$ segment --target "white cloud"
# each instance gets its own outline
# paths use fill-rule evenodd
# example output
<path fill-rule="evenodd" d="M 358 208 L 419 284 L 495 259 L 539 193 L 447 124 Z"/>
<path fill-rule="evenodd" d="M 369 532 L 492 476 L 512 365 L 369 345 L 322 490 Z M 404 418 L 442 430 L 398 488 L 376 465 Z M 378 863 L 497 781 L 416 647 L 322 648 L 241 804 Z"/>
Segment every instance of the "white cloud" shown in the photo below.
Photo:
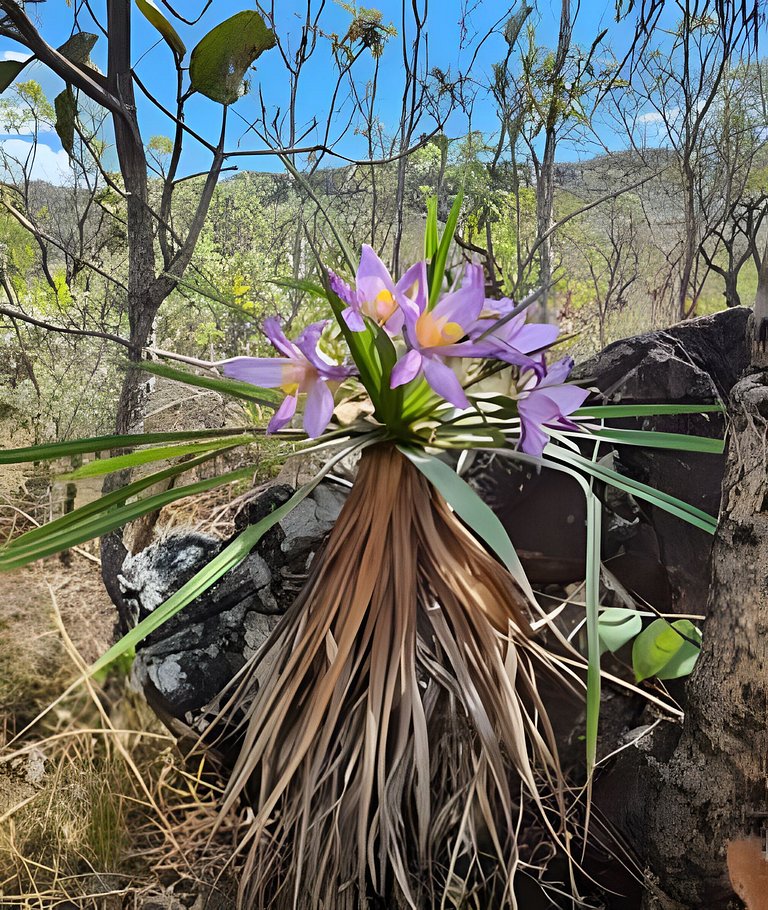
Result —
<path fill-rule="evenodd" d="M 49 146 L 42 143 L 35 144 L 22 139 L 12 138 L 8 139 L 0 139 L 0 176 L 18 179 L 23 165 L 31 169 L 31 180 L 43 180 L 57 185 L 70 184 L 74 178 L 67 154 L 64 150 L 55 151 Z M 24 163 L 33 151 L 28 164 Z"/>
<path fill-rule="evenodd" d="M 2 55 L 2 61 L 9 61 L 26 62 L 31 58 L 31 54 L 14 51 L 4 51 Z"/>
<path fill-rule="evenodd" d="M 680 113 L 680 107 L 674 107 L 662 112 L 654 111 L 643 114 L 638 117 L 638 123 L 651 124 L 670 123 L 676 121 Z"/>

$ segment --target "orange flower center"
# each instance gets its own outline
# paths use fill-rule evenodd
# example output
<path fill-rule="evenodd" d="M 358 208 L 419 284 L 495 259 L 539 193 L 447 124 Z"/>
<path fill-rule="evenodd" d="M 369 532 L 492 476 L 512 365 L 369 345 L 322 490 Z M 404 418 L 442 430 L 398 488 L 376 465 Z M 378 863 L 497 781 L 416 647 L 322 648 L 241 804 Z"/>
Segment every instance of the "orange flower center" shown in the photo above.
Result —
<path fill-rule="evenodd" d="M 435 317 L 430 311 L 426 311 L 419 316 L 416 325 L 416 336 L 420 346 L 424 348 L 438 347 L 456 343 L 466 334 L 459 324 L 448 321 L 447 317 Z"/>

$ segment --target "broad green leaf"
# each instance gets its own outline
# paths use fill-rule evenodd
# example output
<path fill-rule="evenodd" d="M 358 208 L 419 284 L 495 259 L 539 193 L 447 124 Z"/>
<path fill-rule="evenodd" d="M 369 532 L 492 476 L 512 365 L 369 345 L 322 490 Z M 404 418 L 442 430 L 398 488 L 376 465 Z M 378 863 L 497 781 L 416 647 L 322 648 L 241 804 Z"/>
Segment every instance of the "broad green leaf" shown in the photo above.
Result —
<path fill-rule="evenodd" d="M 602 650 L 615 652 L 637 635 L 642 630 L 642 619 L 637 611 L 625 608 L 608 608 L 600 612 L 598 623 L 598 631 Z"/>
<path fill-rule="evenodd" d="M 428 308 L 433 308 L 438 301 L 443 283 L 448 253 L 453 240 L 463 200 L 463 191 L 460 191 L 455 200 L 450 212 L 436 253 L 429 266 L 429 282 L 430 286 Z"/>
<path fill-rule="evenodd" d="M 585 431 L 591 435 L 614 443 L 646 447 L 670 449 L 677 451 L 700 452 L 716 454 L 722 454 L 724 450 L 724 440 L 716 438 L 704 437 L 695 435 L 628 429 L 600 429 L 591 427 Z M 572 434 L 577 436 L 582 434 Z"/>
<path fill-rule="evenodd" d="M 209 389 L 228 395 L 251 401 L 266 407 L 275 408 L 279 405 L 283 397 L 280 393 L 270 389 L 266 389 L 238 380 L 201 375 L 173 367 L 166 364 L 146 361 L 141 363 L 142 370 L 167 379 L 198 387 Z"/>
<path fill-rule="evenodd" d="M 82 521 L 59 530 L 47 537 L 42 537 L 23 547 L 12 546 L 0 551 L 0 571 L 11 571 L 50 555 L 63 551 L 92 539 L 102 536 L 144 515 L 158 510 L 166 505 L 186 497 L 199 494 L 237 480 L 244 479 L 252 475 L 252 468 L 248 467 L 181 487 L 171 489 L 90 517 Z"/>
<path fill-rule="evenodd" d="M 8 60 L 4 61 L 0 61 L 0 94 L 9 88 L 21 72 L 34 58 L 30 57 L 28 60 L 22 61 Z"/>
<path fill-rule="evenodd" d="M 90 54 L 98 39 L 98 35 L 92 33 L 82 32 L 78 32 L 73 35 L 58 47 L 58 52 L 71 62 L 81 66 L 90 65 Z"/>
<path fill-rule="evenodd" d="M 189 71 L 192 88 L 215 101 L 227 105 L 236 102 L 244 91 L 243 80 L 249 68 L 262 53 L 276 45 L 275 33 L 266 26 L 261 16 L 256 11 L 243 11 L 225 20 L 205 35 L 192 51 Z"/>
<path fill-rule="evenodd" d="M 424 242 L 424 254 L 426 260 L 431 260 L 437 251 L 438 245 L 438 224 L 437 217 L 438 201 L 437 196 L 430 196 L 427 200 L 427 215 Z"/>
<path fill-rule="evenodd" d="M 186 53 L 186 48 L 182 40 L 171 23 L 152 0 L 136 0 L 137 7 L 146 18 L 159 32 L 177 57 L 182 60 Z"/>
<path fill-rule="evenodd" d="M 268 279 L 271 284 L 289 289 L 300 291 L 322 299 L 326 299 L 326 293 L 322 287 L 311 281 L 304 279 L 298 279 L 290 277 Z"/>
<path fill-rule="evenodd" d="M 54 460 L 74 455 L 99 452 L 114 449 L 131 448 L 136 446 L 229 436 L 237 436 L 253 432 L 252 428 L 220 428 L 214 429 L 101 436 L 13 449 L 0 449 L 0 464 L 14 464 Z"/>
<path fill-rule="evenodd" d="M 97 459 L 87 463 L 75 470 L 59 476 L 60 480 L 75 480 L 87 477 L 95 477 L 145 464 L 177 457 L 232 448 L 255 441 L 259 437 L 251 435 L 242 437 L 234 441 L 230 438 L 218 439 L 202 442 L 139 449 L 133 452 L 104 459 Z"/>
<path fill-rule="evenodd" d="M 722 404 L 702 404 L 698 405 L 682 404 L 618 404 L 614 405 L 588 405 L 575 410 L 571 416 L 575 417 L 614 418 L 693 414 L 714 413 L 723 413 L 724 409 Z"/>
<path fill-rule="evenodd" d="M 403 446 L 398 446 L 399 450 L 418 468 L 451 506 L 459 517 L 495 552 L 529 598 L 535 602 L 534 594 L 518 556 L 504 527 L 498 517 L 467 483 L 448 465 L 439 459 L 424 452 Z"/>
<path fill-rule="evenodd" d="M 56 115 L 55 128 L 64 149 L 70 157 L 73 155 L 75 126 L 77 115 L 77 108 L 74 93 L 69 85 L 54 99 L 54 107 Z"/>
<path fill-rule="evenodd" d="M 88 672 L 91 676 L 106 667 L 114 660 L 139 643 L 187 605 L 205 592 L 226 573 L 237 566 L 248 554 L 269 529 L 279 522 L 313 490 L 321 480 L 339 461 L 369 444 L 371 440 L 364 440 L 344 449 L 326 463 L 313 479 L 299 489 L 288 501 L 261 520 L 244 531 L 164 603 L 158 607 L 132 630 L 124 636 L 93 664 Z"/>
<path fill-rule="evenodd" d="M 638 682 L 653 676 L 663 679 L 669 679 L 686 674 L 693 668 L 699 649 L 683 636 L 698 642 L 702 639 L 698 631 L 689 620 L 677 620 L 671 624 L 664 619 L 656 619 L 635 638 L 632 654 L 633 669 Z M 680 654 L 686 644 L 685 653 Z"/>
<path fill-rule="evenodd" d="M 680 648 L 675 655 L 656 675 L 659 680 L 668 680 L 680 678 L 688 675 L 692 672 L 701 652 L 700 646 L 702 639 L 701 632 L 687 620 L 677 620 L 670 625 L 687 635 Z M 699 644 L 698 646 L 686 639 L 691 639 Z"/>

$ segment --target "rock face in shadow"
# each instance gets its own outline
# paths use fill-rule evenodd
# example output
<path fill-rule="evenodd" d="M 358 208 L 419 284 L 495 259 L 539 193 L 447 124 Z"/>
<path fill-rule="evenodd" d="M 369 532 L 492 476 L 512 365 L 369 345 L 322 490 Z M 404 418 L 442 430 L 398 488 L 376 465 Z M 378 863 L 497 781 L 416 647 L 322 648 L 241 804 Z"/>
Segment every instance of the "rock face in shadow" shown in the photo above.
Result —
<path fill-rule="evenodd" d="M 213 699 L 265 640 L 300 588 L 310 560 L 332 527 L 344 500 L 343 488 L 332 485 L 320 486 L 264 536 L 248 557 L 197 600 L 169 620 L 140 646 L 134 666 L 134 678 L 164 720 L 176 718 L 193 725 L 201 708 Z M 215 556 L 225 544 L 212 537 L 197 533 L 173 533 L 125 561 L 118 581 L 136 622 L 146 617 Z M 241 528 L 255 522 L 284 503 L 293 493 L 291 486 L 274 485 L 258 497 L 240 517 Z"/>
<path fill-rule="evenodd" d="M 749 309 L 737 308 L 615 343 L 574 370 L 573 379 L 600 391 L 593 401 L 632 403 L 709 404 L 725 400 L 748 363 L 745 335 Z M 498 454 L 475 459 L 467 478 L 498 513 L 532 578 L 539 586 L 582 580 L 586 539 L 584 497 L 575 481 L 560 472 L 530 470 Z M 664 512 L 609 488 L 599 492 L 604 501 L 603 560 L 623 583 L 661 610 L 700 613 L 706 600 L 711 537 Z M 713 516 L 718 513 L 725 456 L 608 444 L 602 451 L 611 466 L 635 479 L 685 500 Z M 612 421 L 612 426 L 722 438 L 725 422 L 720 414 L 692 415 Z"/>
<path fill-rule="evenodd" d="M 323 542 L 344 501 L 344 487 L 323 484 L 264 537 L 247 559 L 140 646 L 134 673 L 154 705 L 168 715 L 188 721 L 226 684 L 267 636 L 299 590 L 310 558 Z M 575 378 L 600 390 L 605 401 L 710 403 L 726 397 L 748 361 L 744 337 L 749 310 L 733 309 L 660 331 L 619 341 L 576 369 Z M 475 461 L 466 477 L 501 516 L 535 583 L 560 585 L 583 578 L 584 528 L 583 496 L 574 481 L 559 473 L 538 475 L 496 456 Z M 645 508 L 606 491 L 604 558 L 626 585 L 654 602 L 658 609 L 700 610 L 706 595 L 709 536 L 651 508 Z M 135 621 L 145 617 L 209 561 L 224 544 L 201 533 L 174 533 L 125 561 L 118 580 Z M 628 475 L 688 500 L 711 514 L 717 514 L 723 468 L 721 456 L 618 446 L 614 464 Z M 722 435 L 724 423 L 719 415 L 694 415 L 621 422 L 625 425 L 708 436 Z M 241 526 L 255 521 L 287 500 L 293 489 L 278 484 L 268 489 L 240 516 Z"/>

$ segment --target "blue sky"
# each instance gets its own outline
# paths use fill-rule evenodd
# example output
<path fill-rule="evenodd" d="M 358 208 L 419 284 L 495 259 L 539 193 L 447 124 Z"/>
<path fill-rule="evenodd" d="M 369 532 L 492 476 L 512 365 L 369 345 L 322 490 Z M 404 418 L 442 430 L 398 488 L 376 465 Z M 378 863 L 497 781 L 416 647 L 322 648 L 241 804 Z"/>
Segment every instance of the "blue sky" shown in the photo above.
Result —
<path fill-rule="evenodd" d="M 453 71 L 466 70 L 471 52 L 460 47 L 461 17 L 469 7 L 470 15 L 463 17 L 473 46 L 472 34 L 482 36 L 496 21 L 506 16 L 507 4 L 494 0 L 432 0 L 427 29 L 429 36 L 429 66 Z M 251 79 L 252 91 L 234 105 L 229 118 L 228 143 L 230 148 L 259 146 L 246 126 L 258 113 L 258 88 L 263 91 L 268 110 L 285 109 L 286 98 L 283 62 L 275 49 L 261 56 Z M 175 89 L 170 52 L 153 28 L 134 7 L 133 30 L 134 59 L 140 77 L 168 107 L 173 106 Z M 615 23 L 614 0 L 583 0 L 576 22 L 575 41 L 587 47 L 602 28 L 609 28 L 609 42 L 620 53 L 633 32 L 633 22 Z M 379 116 L 389 130 L 395 129 L 402 92 L 402 68 L 399 39 L 393 39 L 385 52 L 381 67 Z M 324 52 L 309 69 L 300 93 L 299 120 L 307 123 L 315 113 L 322 117 L 335 76 Z M 50 1 L 28 7 L 44 37 L 55 46 L 64 42 L 72 31 L 72 9 L 60 0 Z M 213 25 L 241 10 L 254 8 L 245 0 L 215 0 L 199 24 L 192 27 L 175 23 L 189 51 Z M 187 105 L 187 123 L 213 142 L 218 134 L 222 106 L 197 95 Z M 66 173 L 66 157 L 54 132 L 42 134 L 36 175 L 59 181 L 56 172 Z M 537 25 L 537 42 L 550 47 L 556 43 L 560 0 L 540 0 L 533 18 Z M 171 135 L 172 123 L 138 92 L 142 133 L 147 141 L 153 135 Z M 505 45 L 500 34 L 483 43 L 471 73 L 480 82 L 488 77 L 493 63 L 504 54 Z M 296 34 L 301 0 L 286 0 L 278 4 L 277 32 L 283 36 Z M 324 31 L 344 34 L 350 22 L 349 14 L 333 1 L 328 3 L 322 20 Z M 210 154 L 193 140 L 187 143 L 182 172 L 190 173 L 208 169 Z M 19 78 L 39 80 L 50 99 L 64 86 L 40 64 L 34 63 Z M 472 128 L 489 131 L 495 128 L 492 106 L 481 101 L 474 110 Z M 400 26 L 400 0 L 365 0 L 383 12 L 385 22 Z M 238 158 L 240 169 L 270 170 L 280 167 L 273 157 Z M 598 149 L 565 144 L 560 150 L 562 160 L 593 155 Z M 203 0 L 179 0 L 175 6 L 193 19 L 204 5 Z M 23 48 L 0 38 L 0 60 L 17 58 Z M 348 155 L 362 154 L 361 139 L 349 135 L 339 147 Z M 102 36 L 91 55 L 102 71 L 106 69 L 106 41 Z M 30 137 L 0 134 L 0 141 L 19 152 Z M 465 133 L 468 121 L 463 116 L 449 123 L 448 135 Z M 74 2 L 81 9 L 80 29 L 98 32 L 82 4 Z M 371 63 L 367 58 L 357 72 L 362 86 L 371 72 Z M 601 138 L 608 147 L 616 146 L 620 139 L 606 130 Z M 98 18 L 105 21 L 103 0 L 90 3 Z"/>

